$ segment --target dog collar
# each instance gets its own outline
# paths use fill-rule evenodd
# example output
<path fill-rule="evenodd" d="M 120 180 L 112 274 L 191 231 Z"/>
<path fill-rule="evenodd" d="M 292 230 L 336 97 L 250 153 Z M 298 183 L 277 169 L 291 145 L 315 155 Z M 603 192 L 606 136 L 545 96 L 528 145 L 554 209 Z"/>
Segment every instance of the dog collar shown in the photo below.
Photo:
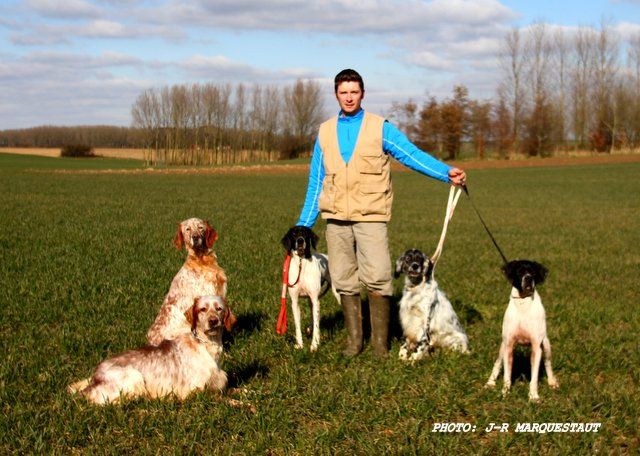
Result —
<path fill-rule="evenodd" d="M 204 340 L 197 334 L 196 330 L 192 330 L 191 332 L 194 337 L 198 342 L 202 343 L 206 343 L 208 342 Z"/>
<path fill-rule="evenodd" d="M 533 294 L 529 295 L 530 296 L 525 296 L 523 297 L 518 294 L 517 296 L 514 296 L 512 293 L 511 298 L 513 299 L 517 299 L 522 300 L 527 299 L 531 299 L 533 298 Z"/>

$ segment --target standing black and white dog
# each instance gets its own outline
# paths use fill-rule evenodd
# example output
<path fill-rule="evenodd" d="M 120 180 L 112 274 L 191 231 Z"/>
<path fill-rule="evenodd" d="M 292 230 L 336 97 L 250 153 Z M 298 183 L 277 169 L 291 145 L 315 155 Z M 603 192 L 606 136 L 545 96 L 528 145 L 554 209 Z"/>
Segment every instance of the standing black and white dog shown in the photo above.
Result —
<path fill-rule="evenodd" d="M 289 229 L 282 239 L 282 244 L 291 257 L 288 274 L 288 292 L 291 299 L 291 304 L 295 327 L 296 348 L 303 348 L 303 342 L 301 324 L 301 313 L 299 305 L 299 297 L 309 297 L 311 302 L 312 332 L 311 351 L 317 350 L 320 340 L 320 304 L 319 299 L 330 286 L 336 299 L 340 303 L 339 295 L 331 283 L 328 266 L 328 255 L 310 252 L 317 247 L 318 236 L 311 229 L 303 226 L 296 226 Z"/>
<path fill-rule="evenodd" d="M 513 362 L 513 352 L 515 344 L 531 345 L 531 375 L 529 397 L 531 401 L 539 401 L 538 390 L 538 382 L 540 362 L 544 351 L 545 367 L 549 386 L 557 389 L 559 385 L 554 375 L 551 364 L 551 348 L 546 329 L 546 320 L 545 311 L 536 287 L 544 282 L 548 272 L 547 268 L 539 263 L 527 260 L 517 260 L 510 262 L 503 266 L 503 272 L 512 285 L 508 307 L 504 315 L 502 330 L 502 340 L 498 357 L 494 364 L 492 372 L 486 384 L 487 387 L 495 387 L 495 382 L 504 364 L 504 382 L 502 391 L 505 395 L 511 387 L 511 378 Z"/>
<path fill-rule="evenodd" d="M 433 264 L 429 257 L 416 248 L 406 251 L 396 262 L 395 277 L 405 273 L 405 283 L 399 311 L 400 320 L 405 340 L 400 349 L 399 355 L 400 359 L 413 361 L 421 359 L 431 350 L 436 347 L 441 347 L 459 351 L 464 353 L 468 352 L 468 340 L 465 332 L 451 304 L 439 287 L 432 274 Z"/>

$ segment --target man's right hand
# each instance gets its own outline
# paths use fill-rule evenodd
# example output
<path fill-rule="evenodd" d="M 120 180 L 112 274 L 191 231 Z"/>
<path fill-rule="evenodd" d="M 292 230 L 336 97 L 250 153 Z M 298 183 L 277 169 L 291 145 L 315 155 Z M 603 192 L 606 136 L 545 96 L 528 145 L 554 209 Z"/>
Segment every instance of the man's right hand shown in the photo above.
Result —
<path fill-rule="evenodd" d="M 456 186 L 464 186 L 466 182 L 466 173 L 462 170 L 458 168 L 453 168 L 449 171 L 448 176 L 452 184 Z"/>

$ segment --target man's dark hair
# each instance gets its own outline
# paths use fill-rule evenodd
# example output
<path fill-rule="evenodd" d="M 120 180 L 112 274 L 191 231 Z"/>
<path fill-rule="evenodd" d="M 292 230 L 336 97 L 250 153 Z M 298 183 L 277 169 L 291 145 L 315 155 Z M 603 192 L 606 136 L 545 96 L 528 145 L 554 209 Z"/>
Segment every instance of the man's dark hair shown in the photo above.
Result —
<path fill-rule="evenodd" d="M 335 77 L 334 82 L 334 92 L 336 92 L 339 85 L 343 82 L 358 82 L 359 85 L 362 92 L 364 92 L 364 83 L 362 78 L 360 74 L 356 71 L 352 69 L 344 69 L 338 73 Z"/>

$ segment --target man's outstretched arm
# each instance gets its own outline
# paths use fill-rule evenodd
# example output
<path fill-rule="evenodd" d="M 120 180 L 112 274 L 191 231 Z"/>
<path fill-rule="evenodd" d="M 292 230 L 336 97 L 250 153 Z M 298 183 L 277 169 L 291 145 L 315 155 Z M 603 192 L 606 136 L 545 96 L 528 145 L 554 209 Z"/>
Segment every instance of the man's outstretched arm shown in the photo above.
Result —
<path fill-rule="evenodd" d="M 464 171 L 450 166 L 438 160 L 420 149 L 416 146 L 401 132 L 389 122 L 385 122 L 383 129 L 383 149 L 401 163 L 409 168 L 418 172 L 446 183 L 451 183 L 455 185 L 462 185 L 466 178 Z"/>

